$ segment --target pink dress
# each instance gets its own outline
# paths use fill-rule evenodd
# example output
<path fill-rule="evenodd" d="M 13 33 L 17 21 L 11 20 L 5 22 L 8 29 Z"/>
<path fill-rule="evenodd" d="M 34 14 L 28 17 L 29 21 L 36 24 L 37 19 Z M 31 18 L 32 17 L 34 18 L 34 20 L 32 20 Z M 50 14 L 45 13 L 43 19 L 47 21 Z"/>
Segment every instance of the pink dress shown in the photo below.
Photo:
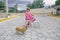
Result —
<path fill-rule="evenodd" d="M 34 16 L 30 11 L 26 11 L 25 16 L 26 18 L 24 19 L 32 21 L 33 23 L 35 21 L 35 17 Z"/>

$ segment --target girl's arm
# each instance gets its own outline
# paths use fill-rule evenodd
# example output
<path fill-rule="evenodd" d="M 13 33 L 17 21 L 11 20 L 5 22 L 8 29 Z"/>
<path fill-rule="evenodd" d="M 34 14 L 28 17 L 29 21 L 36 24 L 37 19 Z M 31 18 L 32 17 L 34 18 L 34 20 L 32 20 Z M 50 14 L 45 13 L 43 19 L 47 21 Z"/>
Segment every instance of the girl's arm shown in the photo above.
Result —
<path fill-rule="evenodd" d="M 35 16 L 33 15 L 35 14 L 31 13 L 32 16 Z"/>

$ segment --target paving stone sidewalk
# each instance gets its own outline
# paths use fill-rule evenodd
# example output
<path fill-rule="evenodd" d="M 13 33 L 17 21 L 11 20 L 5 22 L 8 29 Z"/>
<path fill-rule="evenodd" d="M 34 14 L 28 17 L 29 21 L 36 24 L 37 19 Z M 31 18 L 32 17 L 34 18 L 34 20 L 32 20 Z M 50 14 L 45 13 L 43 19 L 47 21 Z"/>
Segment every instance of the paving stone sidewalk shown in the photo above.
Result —
<path fill-rule="evenodd" d="M 36 19 L 37 19 L 35 23 L 27 29 L 27 30 L 24 35 L 18 34 L 16 32 L 15 28 L 18 26 L 22 27 L 25 23 L 25 20 L 23 20 L 24 18 L 24 16 L 21 16 L 17 18 L 3 22 L 4 23 L 0 23 L 0 40 L 60 40 L 60 18 L 56 18 L 48 16 L 40 15 L 36 15 Z"/>

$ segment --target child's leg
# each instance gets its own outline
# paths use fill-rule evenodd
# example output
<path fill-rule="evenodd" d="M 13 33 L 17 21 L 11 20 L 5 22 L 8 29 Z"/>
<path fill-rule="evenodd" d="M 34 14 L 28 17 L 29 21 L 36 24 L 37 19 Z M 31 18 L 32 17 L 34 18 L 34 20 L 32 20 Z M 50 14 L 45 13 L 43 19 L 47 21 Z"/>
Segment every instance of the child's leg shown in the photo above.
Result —
<path fill-rule="evenodd" d="M 29 21 L 27 19 L 26 22 L 25 26 L 29 27 L 27 26 L 29 26 Z"/>
<path fill-rule="evenodd" d="M 32 21 L 29 21 L 28 24 L 30 27 L 32 25 Z"/>
<path fill-rule="evenodd" d="M 31 25 L 31 21 L 27 21 L 27 24 L 25 24 L 29 27 Z"/>
<path fill-rule="evenodd" d="M 30 24 L 28 21 L 26 25 L 29 26 Z"/>

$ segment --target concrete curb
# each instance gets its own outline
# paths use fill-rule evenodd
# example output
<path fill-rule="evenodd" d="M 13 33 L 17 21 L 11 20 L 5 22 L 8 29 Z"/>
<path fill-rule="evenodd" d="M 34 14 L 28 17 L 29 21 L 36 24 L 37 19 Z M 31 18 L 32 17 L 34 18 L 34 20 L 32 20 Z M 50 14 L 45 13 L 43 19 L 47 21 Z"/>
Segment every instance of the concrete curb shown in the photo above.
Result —
<path fill-rule="evenodd" d="M 51 14 L 48 14 L 48 16 L 57 17 L 55 18 L 60 18 L 60 16 L 55 16 Z"/>
<path fill-rule="evenodd" d="M 4 21 L 8 20 L 19 17 L 17 16 L 12 16 L 8 18 L 4 18 L 0 19 L 0 22 L 4 22 Z"/>

